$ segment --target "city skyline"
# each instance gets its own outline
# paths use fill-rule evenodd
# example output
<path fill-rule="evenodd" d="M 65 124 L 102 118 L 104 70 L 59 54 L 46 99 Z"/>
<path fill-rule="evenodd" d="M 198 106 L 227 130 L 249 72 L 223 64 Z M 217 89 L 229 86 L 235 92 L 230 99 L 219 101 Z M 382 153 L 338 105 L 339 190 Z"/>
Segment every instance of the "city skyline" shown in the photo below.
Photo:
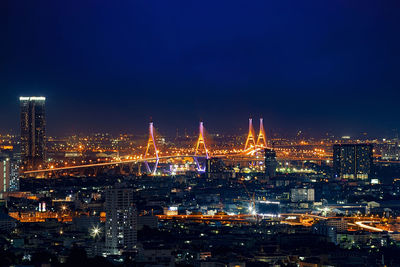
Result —
<path fill-rule="evenodd" d="M 372 134 L 362 129 L 358 131 L 353 128 L 340 130 L 328 129 L 323 129 L 315 127 L 306 127 L 293 128 L 289 130 L 281 127 L 267 127 L 267 131 L 263 133 L 268 137 L 294 137 L 300 134 L 306 138 L 321 138 L 333 135 L 337 138 L 342 137 L 360 139 L 375 139 L 383 138 L 390 139 L 399 137 L 399 133 L 398 129 L 382 130 L 378 131 L 372 131 Z M 208 123 L 201 119 L 197 121 L 191 121 L 189 125 L 177 124 L 177 128 L 168 128 L 169 124 L 162 121 L 155 121 L 151 115 L 143 121 L 143 125 L 138 125 L 131 129 L 124 128 L 104 130 L 102 127 L 95 129 L 88 130 L 75 128 L 60 132 L 55 129 L 50 129 L 50 136 L 58 136 L 83 135 L 97 133 L 104 133 L 116 135 L 121 134 L 132 134 L 141 136 L 147 134 L 146 125 L 150 122 L 156 122 L 155 129 L 157 129 L 157 133 L 164 137 L 184 136 L 185 135 L 189 136 L 196 135 L 197 130 L 196 123 L 201 122 Z M 231 126 L 225 129 L 224 125 L 219 124 L 208 134 L 217 134 L 242 136 L 246 135 L 247 127 L 244 122 L 249 119 L 257 119 L 266 120 L 261 116 L 248 116 L 245 120 L 234 123 L 234 128 Z M 20 135 L 19 125 L 15 127 L 7 130 L 3 130 L 0 134 L 11 134 Z M 19 102 L 23 99 L 42 100 L 48 100 L 45 96 L 19 96 Z M 168 126 L 159 132 L 160 127 L 158 127 L 159 122 L 163 127 Z M 183 118 L 175 118 L 179 120 Z M 220 119 L 225 121 L 225 118 Z"/>
<path fill-rule="evenodd" d="M 77 12 L 73 6 L 66 8 L 62 3 L 30 4 L 23 5 L 12 2 L 4 9 L 7 22 L 5 29 L 7 42 L 0 44 L 5 54 L 0 85 L 3 93 L 0 102 L 0 132 L 18 129 L 18 107 L 14 104 L 20 95 L 45 95 L 48 99 L 48 115 L 49 134 L 84 132 L 134 132 L 144 126 L 151 116 L 160 128 L 171 134 L 178 128 L 196 129 L 198 120 L 203 120 L 210 129 L 232 133 L 239 128 L 245 128 L 248 116 L 263 117 L 267 128 L 293 131 L 310 128 L 312 132 L 337 131 L 339 135 L 353 134 L 366 131 L 374 135 L 385 135 L 400 127 L 397 117 L 397 105 L 399 82 L 397 75 L 400 56 L 397 50 L 399 44 L 397 7 L 399 3 L 391 0 L 385 4 L 368 2 L 300 3 L 289 1 L 295 8 L 287 8 L 285 3 L 255 3 L 247 9 L 237 2 L 213 3 L 213 10 L 199 4 L 161 3 L 155 9 L 139 3 L 124 3 L 118 6 L 103 1 L 92 8 L 90 4 L 80 5 Z M 23 36 L 15 32 L 29 32 Z"/>
<path fill-rule="evenodd" d="M 4 40 L 0 44 L 0 197 L 0 266 L 109 266 L 230 267 L 291 266 L 400 266 L 400 122 L 399 118 L 400 80 L 400 1 L 337 0 L 223 1 L 22 1 L 0 0 L 0 32 Z"/>

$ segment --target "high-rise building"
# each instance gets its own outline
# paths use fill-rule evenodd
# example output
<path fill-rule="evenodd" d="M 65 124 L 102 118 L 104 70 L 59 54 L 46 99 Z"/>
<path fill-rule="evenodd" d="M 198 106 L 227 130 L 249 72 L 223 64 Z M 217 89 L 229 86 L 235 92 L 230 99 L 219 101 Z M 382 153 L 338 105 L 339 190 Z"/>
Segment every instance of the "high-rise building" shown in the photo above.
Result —
<path fill-rule="evenodd" d="M 106 200 L 105 205 L 106 215 L 105 238 L 105 245 L 106 253 L 112 255 L 116 255 L 120 254 L 124 251 L 130 251 L 136 247 L 137 239 L 137 213 L 135 205 L 133 201 L 133 189 L 125 188 L 114 188 L 106 191 Z"/>
<path fill-rule="evenodd" d="M 373 165 L 373 148 L 372 144 L 337 144 L 333 146 L 333 163 L 334 173 L 335 177 L 347 179 L 366 179 L 371 178 L 371 174 Z"/>
<path fill-rule="evenodd" d="M 292 188 L 291 191 L 291 201 L 294 202 L 313 202 L 315 198 L 315 192 L 313 188 Z"/>
<path fill-rule="evenodd" d="M 274 150 L 270 149 L 265 149 L 265 177 L 268 178 L 275 177 L 276 175 L 277 160 L 276 159 L 276 153 Z"/>
<path fill-rule="evenodd" d="M 225 165 L 221 158 L 220 158 L 213 157 L 206 160 L 206 173 L 208 178 L 212 178 L 213 177 L 218 176 L 218 174 L 222 174 L 225 170 Z"/>
<path fill-rule="evenodd" d="M 9 148 L 2 148 L 4 149 L 0 149 L 0 162 L 1 162 L 5 163 L 6 167 L 6 172 L 9 177 L 7 177 L 8 181 L 7 182 L 7 186 L 9 186 L 6 191 L 18 191 L 19 189 L 19 178 L 20 174 L 19 171 L 19 161 L 14 152 L 14 150 Z M 4 165 L 3 168 L 0 168 L 0 177 L 4 177 Z M 2 170 L 3 172 L 2 174 L 1 172 Z"/>
<path fill-rule="evenodd" d="M 46 154 L 46 147 L 45 143 L 46 133 L 45 106 L 45 97 L 20 97 L 21 123 L 21 157 L 23 168 L 27 169 L 31 169 L 43 167 Z"/>
<path fill-rule="evenodd" d="M 9 158 L 3 158 L 1 159 L 0 160 L 0 192 L 6 192 L 10 190 L 10 184 L 11 168 L 11 164 Z"/>
<path fill-rule="evenodd" d="M 393 142 L 388 142 L 383 146 L 382 151 L 382 160 L 400 160 L 400 142 L 396 139 L 394 140 L 391 141 Z"/>
<path fill-rule="evenodd" d="M 10 167 L 11 165 L 10 182 L 10 191 L 19 191 L 20 181 L 19 165 L 17 161 L 13 160 L 11 160 Z"/>

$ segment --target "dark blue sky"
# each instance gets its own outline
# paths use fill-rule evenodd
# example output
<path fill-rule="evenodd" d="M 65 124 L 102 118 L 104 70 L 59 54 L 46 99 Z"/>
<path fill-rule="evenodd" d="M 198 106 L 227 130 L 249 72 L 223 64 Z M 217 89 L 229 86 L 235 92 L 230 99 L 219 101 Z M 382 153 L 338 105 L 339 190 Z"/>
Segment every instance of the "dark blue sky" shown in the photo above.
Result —
<path fill-rule="evenodd" d="M 145 133 L 150 115 L 161 132 L 172 134 L 176 128 L 195 130 L 199 119 L 203 119 L 209 132 L 231 132 L 247 125 L 248 116 L 263 116 L 268 129 L 292 131 L 310 128 L 316 132 L 333 131 L 340 134 L 368 131 L 374 134 L 386 133 L 395 128 L 400 128 L 399 112 L 400 86 L 400 1 L 337 0 L 333 1 L 136 1 L 52 1 L 20 1 L 6 0 L 1 2 L 0 131 L 18 130 L 18 96 L 23 95 L 43 95 L 47 96 L 48 130 L 51 134 L 97 131 Z"/>

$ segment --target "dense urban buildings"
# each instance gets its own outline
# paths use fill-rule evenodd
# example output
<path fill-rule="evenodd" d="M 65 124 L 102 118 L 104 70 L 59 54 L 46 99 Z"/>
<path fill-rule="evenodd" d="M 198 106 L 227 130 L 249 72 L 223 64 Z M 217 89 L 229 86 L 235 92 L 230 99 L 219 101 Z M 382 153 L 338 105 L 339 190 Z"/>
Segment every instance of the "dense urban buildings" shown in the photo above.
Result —
<path fill-rule="evenodd" d="M 362 266 L 375 267 L 400 266 L 400 121 L 398 117 L 400 44 L 400 1 L 211 1 L 4 1 L 0 12 L 1 22 L 0 113 L 0 266 L 43 267 L 129 267 L 339 267 Z"/>
<path fill-rule="evenodd" d="M 20 113 L 21 135 L 21 157 L 23 166 L 27 169 L 33 169 L 41 167 L 44 167 L 44 163 L 46 155 L 46 130 L 45 107 L 45 97 L 36 97 L 20 97 Z"/>
<path fill-rule="evenodd" d="M 262 265 L 289 266 L 315 266 L 329 264 L 333 266 L 370 265 L 378 260 L 394 265 L 400 264 L 396 254 L 400 246 L 400 206 L 397 197 L 400 193 L 400 162 L 383 159 L 385 147 L 394 141 L 380 139 L 364 140 L 331 136 L 306 138 L 273 136 L 260 143 L 245 147 L 248 136 L 200 135 L 176 137 L 161 136 L 151 127 L 148 135 L 140 136 L 129 134 L 114 135 L 103 133 L 88 135 L 58 137 L 52 136 L 46 141 L 47 166 L 33 170 L 20 169 L 18 187 L 12 185 L 14 162 L 18 162 L 18 136 L 5 135 L 0 138 L 4 165 L 0 164 L 1 186 L 7 189 L 0 191 L 0 233 L 5 239 L 0 241 L 9 264 L 49 264 L 69 266 L 78 262 L 87 264 L 157 266 L 258 266 Z M 150 145 L 158 148 L 156 154 L 146 156 L 146 148 Z M 255 135 L 253 130 L 248 131 L 252 138 L 265 137 L 264 130 Z M 198 150 L 199 143 L 208 150 Z M 43 254 L 42 247 L 47 247 L 47 254 Z M 210 137 L 215 141 L 209 146 Z"/>

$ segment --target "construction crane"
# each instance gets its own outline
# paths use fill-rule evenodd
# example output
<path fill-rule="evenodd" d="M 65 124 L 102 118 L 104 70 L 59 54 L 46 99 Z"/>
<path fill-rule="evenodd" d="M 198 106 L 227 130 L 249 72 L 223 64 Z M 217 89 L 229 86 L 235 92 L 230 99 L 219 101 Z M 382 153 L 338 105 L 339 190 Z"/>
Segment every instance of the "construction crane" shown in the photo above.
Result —
<path fill-rule="evenodd" d="M 256 216 L 257 212 L 256 214 L 255 199 L 255 193 L 252 194 L 254 195 L 251 195 L 246 186 L 244 182 L 243 181 L 239 181 L 244 187 L 246 192 L 248 195 L 250 204 L 249 209 L 250 214 L 254 216 Z"/>

